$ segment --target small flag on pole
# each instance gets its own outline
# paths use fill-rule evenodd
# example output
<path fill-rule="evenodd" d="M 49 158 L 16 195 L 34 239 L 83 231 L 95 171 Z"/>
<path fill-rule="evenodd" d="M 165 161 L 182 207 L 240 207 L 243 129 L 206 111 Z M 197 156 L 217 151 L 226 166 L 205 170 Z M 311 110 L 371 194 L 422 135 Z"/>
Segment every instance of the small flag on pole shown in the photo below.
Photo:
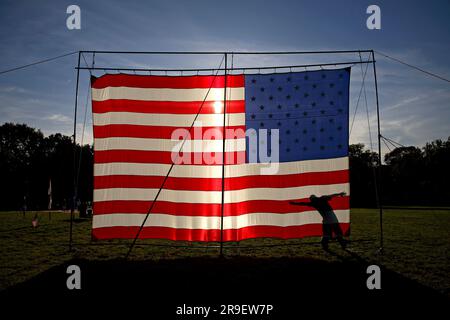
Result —
<path fill-rule="evenodd" d="M 32 220 L 32 226 L 33 228 L 37 228 L 39 225 L 39 218 L 37 213 L 35 213 L 35 215 Z"/>
<path fill-rule="evenodd" d="M 52 186 L 51 179 L 49 180 L 48 197 L 48 210 L 51 210 L 52 208 Z"/>

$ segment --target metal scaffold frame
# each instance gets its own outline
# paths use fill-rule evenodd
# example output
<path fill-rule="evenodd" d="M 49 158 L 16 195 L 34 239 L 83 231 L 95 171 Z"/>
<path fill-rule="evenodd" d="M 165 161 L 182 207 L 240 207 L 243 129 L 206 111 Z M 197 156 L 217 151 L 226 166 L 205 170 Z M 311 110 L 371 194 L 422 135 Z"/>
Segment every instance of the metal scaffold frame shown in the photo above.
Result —
<path fill-rule="evenodd" d="M 226 123 L 226 76 L 236 71 L 244 72 L 249 71 L 274 70 L 286 69 L 290 71 L 297 68 L 319 67 L 345 65 L 368 64 L 372 64 L 374 77 L 377 121 L 378 153 L 378 168 L 375 181 L 379 212 L 380 238 L 380 250 L 383 250 L 383 212 L 381 182 L 382 174 L 381 141 L 378 87 L 376 69 L 376 63 L 374 50 L 346 50 L 312 51 L 244 51 L 232 52 L 210 51 L 176 51 L 111 51 L 83 50 L 78 52 L 78 62 L 76 68 L 76 79 L 73 134 L 74 158 L 73 168 L 74 172 L 72 204 L 70 218 L 70 226 L 69 249 L 73 249 L 73 225 L 75 206 L 78 195 L 77 162 L 76 133 L 78 101 L 78 96 L 80 77 L 80 71 L 88 70 L 90 73 L 94 70 L 110 71 L 143 72 L 179 72 L 183 75 L 183 72 L 212 72 L 216 74 L 220 73 L 225 77 L 224 100 L 224 113 L 223 126 L 225 129 Z M 88 66 L 84 67 L 80 67 L 81 57 L 86 53 L 94 56 L 105 55 L 123 54 L 132 55 L 168 55 L 172 56 L 181 55 L 211 55 L 222 56 L 222 62 L 218 68 L 191 68 L 187 69 L 131 68 L 101 67 Z M 240 67 L 228 66 L 229 56 L 235 57 L 241 55 L 264 55 L 277 56 L 300 55 L 330 55 L 333 54 L 360 54 L 360 61 L 349 61 L 330 63 L 308 64 L 289 65 L 254 67 Z M 148 200 L 152 202 L 141 226 L 129 248 L 126 257 L 130 255 L 142 230 L 165 183 L 170 174 L 174 164 L 172 164 L 165 177 L 159 190 L 154 199 Z M 225 163 L 223 158 L 222 165 L 222 194 L 221 217 L 221 237 L 219 246 L 208 246 L 209 248 L 216 247 L 220 248 L 220 255 L 223 256 L 223 229 L 224 207 L 224 185 Z M 369 54 L 369 59 L 366 61 L 361 61 L 361 53 Z M 179 246 L 175 245 L 171 247 L 188 247 L 192 248 L 194 246 Z M 227 248 L 239 248 L 239 246 L 224 246 Z M 225 141 L 223 142 L 223 149 L 225 149 Z M 200 112 L 201 108 L 194 120 L 194 122 Z M 223 150 L 223 157 L 225 157 L 225 150 Z"/>

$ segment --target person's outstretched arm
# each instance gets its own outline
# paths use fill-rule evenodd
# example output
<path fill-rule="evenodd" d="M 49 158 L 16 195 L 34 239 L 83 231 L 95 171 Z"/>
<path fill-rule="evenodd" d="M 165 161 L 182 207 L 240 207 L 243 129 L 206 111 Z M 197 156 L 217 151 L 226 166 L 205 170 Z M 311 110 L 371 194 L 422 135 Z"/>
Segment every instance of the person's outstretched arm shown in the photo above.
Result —
<path fill-rule="evenodd" d="M 340 196 L 342 197 L 346 195 L 346 193 L 344 192 L 339 192 L 341 193 L 337 193 L 323 196 L 329 199 L 331 199 L 331 198 Z"/>

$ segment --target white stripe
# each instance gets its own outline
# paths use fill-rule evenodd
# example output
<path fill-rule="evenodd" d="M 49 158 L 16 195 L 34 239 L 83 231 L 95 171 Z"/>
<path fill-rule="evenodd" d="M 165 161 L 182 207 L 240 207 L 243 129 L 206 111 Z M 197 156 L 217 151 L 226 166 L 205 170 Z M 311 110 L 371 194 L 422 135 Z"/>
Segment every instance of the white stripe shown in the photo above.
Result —
<path fill-rule="evenodd" d="M 223 224 L 223 229 L 237 229 L 252 226 L 278 226 L 282 227 L 322 223 L 322 218 L 317 211 L 304 211 L 304 212 L 281 214 L 271 213 L 255 213 L 224 217 Z M 205 230 L 220 229 L 221 217 L 191 216 L 178 216 L 152 213 L 147 220 L 145 226 L 148 227 L 164 227 L 184 229 L 201 229 Z M 93 220 L 93 228 L 99 228 L 121 226 L 140 226 L 145 218 L 146 214 L 108 214 L 106 215 L 94 215 Z M 335 210 L 336 217 L 340 223 L 348 223 L 350 220 L 350 210 Z"/>
<path fill-rule="evenodd" d="M 117 175 L 131 175 L 154 176 L 165 176 L 170 168 L 171 164 L 135 163 L 100 163 L 94 165 L 94 176 Z M 343 170 L 349 169 L 348 161 L 348 157 L 342 157 L 342 158 L 311 160 L 279 163 L 279 169 L 276 175 L 283 175 L 314 172 L 321 172 Z M 172 170 L 170 176 L 172 177 L 195 178 L 222 178 L 222 165 L 175 165 Z M 225 165 L 225 177 L 236 177 L 256 175 L 261 175 L 261 169 L 268 165 L 257 163 L 249 163 L 251 164 L 231 165 Z"/>
<path fill-rule="evenodd" d="M 183 89 L 157 88 L 144 88 L 122 87 L 106 87 L 108 88 L 100 89 L 92 88 L 92 99 L 95 101 L 104 101 L 110 99 L 146 100 L 147 101 L 210 101 L 222 101 L 224 97 L 224 88 L 205 88 Z M 231 100 L 245 100 L 244 86 L 237 88 L 227 88 L 227 96 L 231 97 Z"/>
<path fill-rule="evenodd" d="M 114 124 L 140 125 L 153 126 L 186 127 L 190 127 L 196 116 L 195 114 L 153 114 L 126 112 L 109 112 L 105 113 L 93 113 L 93 121 L 95 126 L 100 126 Z M 223 127 L 223 114 L 199 114 L 193 127 Z M 226 115 L 227 126 L 245 126 L 245 113 L 232 113 Z"/>
<path fill-rule="evenodd" d="M 341 184 L 319 185 L 311 185 L 298 187 L 282 188 L 250 188 L 239 190 L 224 191 L 224 203 L 236 203 L 253 200 L 288 200 L 306 198 L 313 194 L 318 196 L 342 192 L 349 194 L 349 183 Z M 202 191 L 180 190 L 173 190 L 163 189 L 159 195 L 158 200 L 180 203 L 211 203 L 220 204 L 222 199 L 222 191 Z M 106 189 L 94 189 L 94 202 L 102 201 L 125 200 L 150 201 L 154 199 L 159 189 L 127 188 L 110 188 Z"/>
<path fill-rule="evenodd" d="M 183 144 L 183 140 L 158 139 L 144 138 L 102 138 L 94 140 L 94 147 L 95 151 L 110 150 L 134 150 L 157 151 L 161 151 L 178 152 L 182 146 L 181 152 L 223 152 L 223 140 L 185 140 Z M 230 152 L 245 151 L 246 145 L 245 137 L 240 139 L 226 139 L 225 146 L 226 152 Z"/>

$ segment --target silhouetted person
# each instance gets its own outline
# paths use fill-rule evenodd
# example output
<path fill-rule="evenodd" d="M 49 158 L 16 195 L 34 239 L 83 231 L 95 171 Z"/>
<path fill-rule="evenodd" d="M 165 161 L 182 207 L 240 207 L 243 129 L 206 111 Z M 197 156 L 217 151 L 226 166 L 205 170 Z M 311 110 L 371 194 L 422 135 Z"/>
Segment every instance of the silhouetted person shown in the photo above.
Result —
<path fill-rule="evenodd" d="M 295 205 L 308 206 L 312 207 L 319 212 L 323 219 L 322 224 L 323 234 L 321 243 L 324 250 L 328 250 L 328 242 L 332 239 L 333 231 L 338 241 L 345 250 L 347 242 L 343 237 L 343 233 L 340 227 L 339 222 L 336 215 L 333 210 L 329 202 L 333 197 L 341 196 L 345 196 L 346 192 L 336 193 L 337 194 L 326 195 L 319 197 L 312 195 L 309 198 L 310 202 L 297 202 L 291 201 L 290 204 Z"/>

